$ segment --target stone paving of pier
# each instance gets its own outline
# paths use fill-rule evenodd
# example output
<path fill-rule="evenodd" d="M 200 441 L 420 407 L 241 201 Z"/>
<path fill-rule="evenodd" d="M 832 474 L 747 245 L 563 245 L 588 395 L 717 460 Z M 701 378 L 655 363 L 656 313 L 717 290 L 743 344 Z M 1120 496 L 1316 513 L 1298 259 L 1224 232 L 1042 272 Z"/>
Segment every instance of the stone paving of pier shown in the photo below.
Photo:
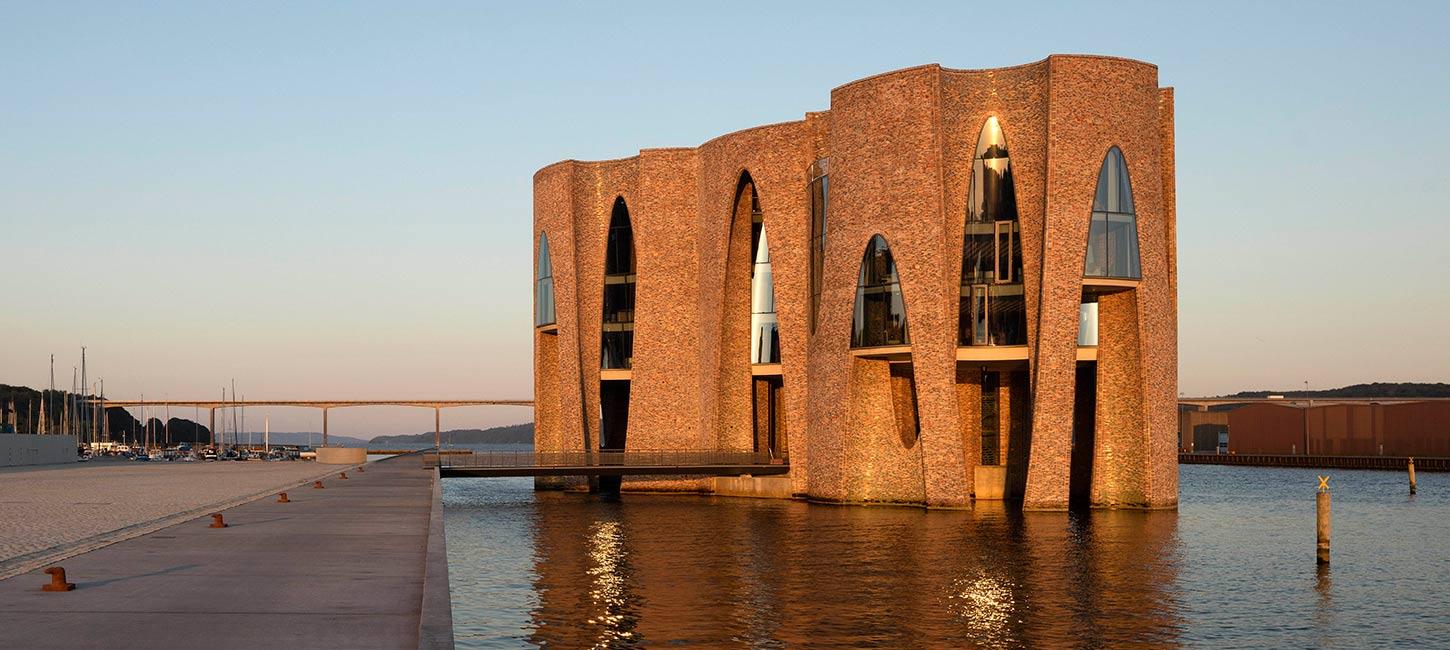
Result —
<path fill-rule="evenodd" d="M 424 599 L 425 591 L 441 592 L 441 602 L 447 603 L 446 563 L 439 567 L 443 553 L 436 478 L 415 459 L 401 458 L 368 464 L 365 474 L 344 466 L 334 468 L 323 489 L 289 489 L 290 503 L 278 503 L 270 496 L 223 511 L 228 528 L 212 529 L 207 515 L 61 561 L 76 590 L 59 594 L 41 591 L 49 577 L 36 570 L 0 582 L 0 648 L 140 647 L 151 648 L 419 648 L 420 634 L 442 640 L 432 647 L 452 647 L 447 605 L 426 611 L 439 597 Z M 335 478 L 338 470 L 348 470 L 349 480 Z"/>
<path fill-rule="evenodd" d="M 177 517 L 251 498 L 268 491 L 308 481 L 333 470 L 310 462 L 140 462 L 117 460 L 102 460 L 93 462 L 0 469 L 0 579 L 31 567 L 36 563 L 139 534 L 175 521 Z"/>

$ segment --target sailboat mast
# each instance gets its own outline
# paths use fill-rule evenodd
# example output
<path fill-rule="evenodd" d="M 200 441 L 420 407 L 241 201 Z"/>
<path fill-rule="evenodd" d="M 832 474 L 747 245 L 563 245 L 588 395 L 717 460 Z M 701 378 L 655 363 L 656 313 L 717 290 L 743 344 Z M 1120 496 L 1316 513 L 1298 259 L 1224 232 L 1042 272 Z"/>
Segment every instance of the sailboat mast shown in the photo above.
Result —
<path fill-rule="evenodd" d="M 86 347 L 81 345 L 81 368 L 80 393 L 85 394 L 87 387 L 86 360 Z M 77 401 L 77 408 L 78 424 L 84 424 L 85 416 L 85 412 L 81 407 L 80 401 Z M 77 432 L 79 436 L 85 433 L 83 429 Z"/>
<path fill-rule="evenodd" d="M 232 415 L 233 427 L 233 441 L 234 445 L 240 443 L 238 421 L 238 409 L 236 405 L 237 397 L 234 377 L 231 381 L 231 396 L 233 403 Z"/>
<path fill-rule="evenodd" d="M 54 354 L 50 354 L 50 378 L 49 393 L 47 396 L 47 400 L 52 402 L 51 406 L 49 410 L 53 414 L 55 410 L 53 401 L 55 396 L 54 358 Z M 52 430 L 47 422 L 47 432 Z"/>

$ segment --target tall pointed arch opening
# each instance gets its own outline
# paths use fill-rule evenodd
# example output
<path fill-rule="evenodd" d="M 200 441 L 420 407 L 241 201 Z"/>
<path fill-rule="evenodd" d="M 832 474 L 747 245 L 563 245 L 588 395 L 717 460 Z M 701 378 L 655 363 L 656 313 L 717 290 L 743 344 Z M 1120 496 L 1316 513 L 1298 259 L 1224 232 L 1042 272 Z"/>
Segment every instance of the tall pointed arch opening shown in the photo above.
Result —
<path fill-rule="evenodd" d="M 988 118 L 980 132 L 974 158 L 964 234 L 959 306 L 959 346 L 1026 345 L 1026 308 L 1023 288 L 1020 228 L 1012 170 L 1006 140 L 997 118 Z"/>
<path fill-rule="evenodd" d="M 858 283 L 853 311 L 851 347 L 869 355 L 874 354 L 869 348 L 887 348 L 885 356 L 890 396 L 897 434 L 903 447 L 910 449 L 915 445 L 920 433 L 913 368 L 909 351 L 901 353 L 900 348 L 911 345 L 906 306 L 896 265 L 888 244 L 879 233 L 870 239 L 863 254 L 858 275 Z"/>
<path fill-rule="evenodd" d="M 959 299 L 957 384 L 964 411 L 976 411 L 978 417 L 962 420 L 963 447 L 976 499 L 1015 499 L 1010 473 L 1025 473 L 1031 418 L 1031 401 L 1027 354 L 1027 323 L 1020 221 L 1008 142 L 998 117 L 990 115 L 980 129 L 974 151 L 965 217 Z M 986 357 L 994 360 L 990 366 L 979 361 Z"/>
<path fill-rule="evenodd" d="M 748 286 L 748 355 L 741 355 L 742 350 L 734 344 L 728 344 L 723 348 L 732 358 L 727 360 L 722 379 L 729 386 L 739 386 L 746 380 L 750 385 L 750 449 L 777 457 L 785 456 L 785 417 L 779 329 L 775 303 L 770 246 L 760 196 L 750 173 L 742 172 L 737 188 L 731 229 L 734 247 L 739 251 L 730 253 L 727 262 L 735 267 L 727 270 L 729 281 Z M 727 315 L 726 323 L 739 323 L 743 314 L 745 296 L 736 293 L 736 289 L 727 289 L 728 300 L 726 309 L 743 312 Z M 724 447 L 731 448 L 743 442 L 727 431 L 722 442 Z M 743 425 L 744 413 L 735 412 L 729 415 L 732 421 Z M 740 364 L 748 359 L 749 368 Z"/>
<path fill-rule="evenodd" d="M 540 232 L 538 246 L 538 255 L 536 265 L 535 310 L 535 327 L 542 327 L 557 324 L 556 307 L 551 258 L 547 233 Z"/>
<path fill-rule="evenodd" d="M 859 348 L 906 345 L 910 343 L 905 303 L 901 292 L 899 276 L 887 241 L 879 233 L 870 239 L 863 255 L 858 275 L 858 283 L 853 311 L 851 348 Z"/>
<path fill-rule="evenodd" d="M 1136 217 L 1130 179 L 1123 154 L 1116 145 L 1109 149 L 1101 166 L 1094 197 L 1084 271 L 1084 277 L 1132 280 L 1139 280 L 1141 276 Z"/>
<path fill-rule="evenodd" d="M 810 279 L 809 326 L 811 333 L 815 332 L 818 316 L 819 305 L 824 286 L 824 266 L 829 206 L 829 182 L 830 158 L 823 158 L 814 162 L 810 167 L 808 174 L 808 186 L 811 214 L 810 266 Z"/>
<path fill-rule="evenodd" d="M 632 229 L 628 209 L 623 198 L 617 197 L 613 206 L 607 238 L 604 277 L 601 363 L 601 369 L 630 369 L 632 362 L 636 281 L 636 263 Z"/>
<path fill-rule="evenodd" d="M 632 229 L 628 209 L 623 197 L 617 197 L 613 205 L 607 236 L 604 275 L 603 308 L 601 333 L 600 422 L 599 447 L 604 450 L 625 450 L 628 425 L 630 381 L 626 372 L 623 377 L 612 375 L 610 371 L 629 370 L 632 366 L 635 313 L 636 259 Z M 600 482 L 603 488 L 618 489 L 618 478 Z"/>

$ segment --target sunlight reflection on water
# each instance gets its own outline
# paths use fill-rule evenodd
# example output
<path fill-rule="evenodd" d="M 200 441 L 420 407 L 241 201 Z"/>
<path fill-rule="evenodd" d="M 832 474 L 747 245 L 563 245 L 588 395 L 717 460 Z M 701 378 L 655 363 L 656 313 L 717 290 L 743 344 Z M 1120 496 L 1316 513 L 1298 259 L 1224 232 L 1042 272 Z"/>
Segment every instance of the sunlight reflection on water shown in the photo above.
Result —
<path fill-rule="evenodd" d="M 1362 647 L 1368 645 L 1435 645 L 1450 637 L 1450 576 L 1445 538 L 1450 520 L 1450 475 L 1421 473 L 1419 496 L 1407 498 L 1402 474 L 1336 471 L 1334 559 L 1329 569 L 1316 573 L 1313 554 L 1313 470 L 1188 466 L 1182 468 L 1180 512 L 1100 511 L 1089 515 L 1021 514 L 984 506 L 974 511 L 929 512 L 914 508 L 823 506 L 791 501 L 627 494 L 620 502 L 603 502 L 580 494 L 535 493 L 530 479 L 447 479 L 444 492 L 455 627 L 459 647 L 612 647 L 678 645 L 753 647 L 965 646 L 1002 647 L 1180 644 L 1222 647 Z"/>

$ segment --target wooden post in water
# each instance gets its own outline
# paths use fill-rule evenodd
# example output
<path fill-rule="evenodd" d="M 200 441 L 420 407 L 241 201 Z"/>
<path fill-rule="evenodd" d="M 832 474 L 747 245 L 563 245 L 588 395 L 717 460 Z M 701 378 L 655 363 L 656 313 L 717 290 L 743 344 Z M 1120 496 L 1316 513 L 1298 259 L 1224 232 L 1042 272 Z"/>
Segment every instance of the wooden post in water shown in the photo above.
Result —
<path fill-rule="evenodd" d="M 1413 457 L 1408 458 L 1409 493 L 1412 495 L 1416 494 L 1417 487 L 1416 480 L 1415 467 Z"/>
<path fill-rule="evenodd" d="M 1330 556 L 1331 520 L 1331 502 L 1327 476 L 1318 476 L 1319 484 L 1316 496 L 1316 521 L 1317 537 L 1316 552 L 1318 564 L 1328 564 Z"/>

